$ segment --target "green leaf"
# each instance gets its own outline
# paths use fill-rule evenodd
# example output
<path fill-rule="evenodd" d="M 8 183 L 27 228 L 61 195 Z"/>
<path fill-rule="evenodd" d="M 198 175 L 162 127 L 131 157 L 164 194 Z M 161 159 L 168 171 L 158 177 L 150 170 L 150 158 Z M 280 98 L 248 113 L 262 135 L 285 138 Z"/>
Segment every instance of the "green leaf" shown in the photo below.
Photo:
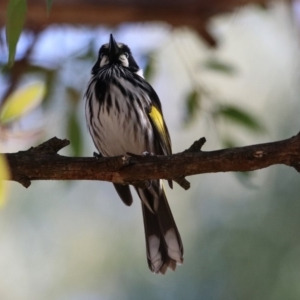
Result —
<path fill-rule="evenodd" d="M 228 63 L 223 62 L 217 59 L 211 59 L 213 58 L 209 59 L 202 64 L 203 67 L 210 70 L 219 72 L 227 74 L 232 75 L 236 73 L 236 70 L 234 66 Z"/>
<path fill-rule="evenodd" d="M 0 112 L 0 123 L 4 124 L 15 120 L 19 118 L 39 105 L 43 99 L 45 94 L 46 88 L 44 82 L 37 82 L 32 84 L 28 85 L 17 90 L 10 94 L 6 100 Z"/>
<path fill-rule="evenodd" d="M 49 15 L 52 7 L 52 2 L 54 1 L 50 0 L 46 0 L 47 14 L 48 15 Z"/>
<path fill-rule="evenodd" d="M 143 71 L 144 78 L 148 81 L 151 80 L 151 79 L 153 76 L 155 72 L 155 68 L 154 57 L 153 59 L 154 55 L 153 54 L 149 54 L 148 57 L 147 63 L 144 69 L 144 73 Z"/>
<path fill-rule="evenodd" d="M 82 148 L 83 150 L 82 143 L 83 143 L 82 139 L 82 135 L 79 121 L 75 110 L 74 108 L 69 116 L 67 127 L 67 133 L 70 140 L 70 146 L 74 156 L 80 156 L 82 153 Z"/>
<path fill-rule="evenodd" d="M 50 71 L 46 72 L 46 76 L 45 81 L 47 88 L 43 103 L 42 104 L 46 107 L 50 102 L 51 97 L 54 90 L 56 86 L 57 70 L 48 70 Z"/>
<path fill-rule="evenodd" d="M 23 28 L 26 16 L 27 8 L 26 0 L 9 0 L 7 11 L 6 32 L 6 37 L 9 51 L 8 62 L 9 68 L 13 65 L 15 57 L 16 48 L 21 32 Z"/>
<path fill-rule="evenodd" d="M 7 197 L 7 189 L 8 187 L 6 183 L 5 184 L 5 180 L 8 180 L 10 176 L 9 171 L 8 165 L 6 160 L 4 156 L 0 154 L 0 207 L 2 207 L 5 203 L 5 201 Z"/>
<path fill-rule="evenodd" d="M 220 116 L 226 119 L 243 126 L 246 128 L 255 132 L 261 132 L 265 131 L 265 130 L 262 124 L 252 115 L 244 110 L 241 109 L 235 106 L 229 105 L 222 105 L 224 106 L 220 106 L 215 112 L 214 115 L 216 116 Z"/>
<path fill-rule="evenodd" d="M 187 96 L 185 103 L 186 104 L 186 108 L 185 123 L 188 123 L 192 121 L 195 117 L 200 107 L 201 97 L 201 96 L 198 90 L 192 90 Z"/>

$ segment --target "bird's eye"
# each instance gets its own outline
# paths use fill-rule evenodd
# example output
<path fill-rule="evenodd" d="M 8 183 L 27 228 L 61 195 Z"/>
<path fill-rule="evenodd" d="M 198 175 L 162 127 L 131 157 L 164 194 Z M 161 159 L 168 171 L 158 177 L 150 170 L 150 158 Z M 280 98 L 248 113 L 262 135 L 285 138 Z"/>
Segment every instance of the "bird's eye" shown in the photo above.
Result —
<path fill-rule="evenodd" d="M 100 59 L 102 59 L 104 54 L 102 53 L 100 53 L 99 56 Z"/>
<path fill-rule="evenodd" d="M 130 53 L 126 52 L 124 54 L 126 58 L 129 58 L 129 54 Z"/>

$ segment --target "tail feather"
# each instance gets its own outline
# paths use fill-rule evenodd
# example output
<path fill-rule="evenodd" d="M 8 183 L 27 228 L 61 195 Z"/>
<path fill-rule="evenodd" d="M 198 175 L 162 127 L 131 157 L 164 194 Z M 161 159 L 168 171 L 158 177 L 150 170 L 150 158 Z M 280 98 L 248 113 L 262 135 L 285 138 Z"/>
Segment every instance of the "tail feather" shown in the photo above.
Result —
<path fill-rule="evenodd" d="M 120 198 L 121 198 L 125 205 L 129 206 L 131 205 L 133 201 L 129 185 L 123 185 L 114 183 L 114 186 Z"/>
<path fill-rule="evenodd" d="M 142 206 L 144 221 L 147 254 L 147 258 L 149 267 L 152 272 L 165 274 L 168 268 L 175 270 L 177 264 L 183 264 L 183 248 L 182 241 L 166 198 L 164 191 L 160 185 L 159 201 L 156 209 L 149 209 L 149 207 L 154 208 L 153 203 L 157 202 L 153 197 L 153 193 L 151 193 L 147 190 L 137 189 L 138 194 L 142 200 Z M 149 206 L 145 203 L 145 199 L 148 199 Z M 156 183 L 160 184 L 158 180 Z"/>

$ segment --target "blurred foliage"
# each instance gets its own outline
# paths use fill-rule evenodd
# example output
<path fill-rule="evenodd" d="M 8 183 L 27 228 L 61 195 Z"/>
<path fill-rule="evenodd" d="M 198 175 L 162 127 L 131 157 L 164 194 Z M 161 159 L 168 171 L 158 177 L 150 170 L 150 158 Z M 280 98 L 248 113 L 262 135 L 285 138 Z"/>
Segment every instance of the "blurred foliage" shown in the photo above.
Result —
<path fill-rule="evenodd" d="M 25 23 L 27 11 L 27 0 L 9 0 L 7 9 L 6 18 L 6 38 L 8 49 L 8 67 L 11 67 L 14 63 L 17 45 L 22 31 Z M 52 6 L 52 0 L 46 0 L 46 6 L 48 15 L 49 14 Z"/>
<path fill-rule="evenodd" d="M 265 131 L 264 127 L 263 126 L 258 119 L 249 112 L 246 111 L 236 106 L 232 105 L 221 105 L 217 107 L 213 113 L 215 119 L 220 118 L 222 118 L 243 127 L 244 128 L 257 133 Z"/>
<path fill-rule="evenodd" d="M 190 124 L 195 119 L 198 114 L 200 110 L 201 98 L 201 92 L 198 90 L 191 90 L 188 94 L 186 98 L 185 105 L 186 114 L 185 115 L 184 121 L 186 124 Z"/>
<path fill-rule="evenodd" d="M 9 169 L 6 161 L 3 155 L 0 154 L 0 206 L 1 208 L 4 204 L 7 197 L 7 183 L 4 181 L 7 180 L 9 177 Z"/>
<path fill-rule="evenodd" d="M 17 123 L 19 119 L 23 117 L 40 105 L 44 97 L 46 87 L 43 82 L 36 82 L 27 85 L 18 89 L 13 91 L 7 98 L 2 101 L 0 108 L 0 139 L 4 138 L 6 135 L 6 127 L 8 127 L 15 123 Z M 0 155 L 0 207 L 4 204 L 7 194 L 7 185 L 5 180 L 9 178 L 9 169 L 4 156 Z"/>
<path fill-rule="evenodd" d="M 8 5 L 7 11 L 6 32 L 6 37 L 9 51 L 8 60 L 8 66 L 12 66 L 14 62 L 17 44 L 25 22 L 27 9 L 27 4 L 26 0 L 9 0 Z"/>
<path fill-rule="evenodd" d="M 227 74 L 228 75 L 234 75 L 237 71 L 235 67 L 231 64 L 220 60 L 215 58 L 210 58 L 202 63 L 201 66 L 209 70 L 210 70 Z"/>
<path fill-rule="evenodd" d="M 83 141 L 81 129 L 81 125 L 79 120 L 75 109 L 73 109 L 69 115 L 68 117 L 67 124 L 67 134 L 71 143 L 70 146 L 72 151 L 72 155 L 75 156 L 80 156 L 82 155 L 83 147 Z"/>
<path fill-rule="evenodd" d="M 143 73 L 144 77 L 147 81 L 151 81 L 152 79 L 155 75 L 156 70 L 155 69 L 155 54 L 154 52 L 147 54 L 147 63 L 145 67 L 144 68 Z"/>
<path fill-rule="evenodd" d="M 37 82 L 18 89 L 12 92 L 5 101 L 1 108 L 0 115 L 0 126 L 7 123 L 15 121 L 38 106 L 42 101 L 44 97 L 46 87 L 44 83 L 40 82 Z"/>
<path fill-rule="evenodd" d="M 69 100 L 70 106 L 70 110 L 67 121 L 67 135 L 69 138 L 71 143 L 70 144 L 73 156 L 78 156 L 82 155 L 83 147 L 83 141 L 81 127 L 81 123 L 78 117 L 77 112 L 77 108 L 79 103 L 81 99 L 81 93 L 74 88 L 68 86 L 66 87 L 67 99 Z"/>
<path fill-rule="evenodd" d="M 185 264 L 174 273 L 170 272 L 164 277 L 151 275 L 147 269 L 143 250 L 140 246 L 135 248 L 132 241 L 138 228 L 134 220 L 126 221 L 128 215 L 120 208 L 109 210 L 113 203 L 110 193 L 90 182 L 81 185 L 76 182 L 75 189 L 58 190 L 56 185 L 46 183 L 38 184 L 24 193 L 23 187 L 19 195 L 22 201 L 14 201 L 1 217 L 1 242 L 11 238 L 8 243 L 2 243 L 1 264 L 3 276 L 14 287 L 20 284 L 12 293 L 18 291 L 21 295 L 18 299 L 26 297 L 26 288 L 39 299 L 65 298 L 70 299 L 203 299 L 207 300 L 256 299 L 300 299 L 299 283 L 300 247 L 298 236 L 299 222 L 299 179 L 291 169 L 282 171 L 279 166 L 266 181 L 262 180 L 262 188 L 254 195 L 248 190 L 240 190 L 220 174 L 214 174 L 218 180 L 206 180 L 208 176 L 202 176 L 193 187 L 200 187 L 190 193 L 194 199 L 186 199 L 187 194 L 173 193 L 177 205 L 182 205 L 181 199 L 187 200 L 182 207 L 178 224 L 181 230 L 185 227 L 186 235 L 182 232 L 186 251 Z M 29 56 L 19 57 L 12 69 L 3 75 L 9 88 L 13 87 L 11 92 L 2 101 L 2 108 L 25 81 L 42 79 L 47 88 L 43 108 L 43 119 L 49 119 L 55 125 L 57 119 L 63 120 L 63 131 L 71 141 L 71 153 L 76 156 L 82 154 L 84 142 L 83 130 L 84 122 L 79 113 L 85 82 L 79 78 L 82 71 L 74 68 L 84 62 L 88 70 L 93 64 L 97 54 L 91 38 L 86 49 L 66 59 L 63 55 L 56 63 L 48 62 L 47 66 Z M 225 105 L 223 100 L 200 85 L 193 86 L 184 99 L 185 109 L 184 121 L 192 126 L 202 112 L 205 102 L 210 104 L 208 114 L 218 129 L 224 121 L 251 133 L 259 134 L 265 131 L 263 124 L 253 113 L 236 105 Z M 236 67 L 214 58 L 201 64 L 201 72 L 208 70 L 224 75 L 236 75 Z M 144 72 L 146 79 L 151 79 L 155 74 L 155 54 L 151 54 Z M 238 144 L 231 132 L 219 136 L 221 141 L 227 147 L 234 147 Z M 7 176 L 5 161 L 0 155 L 0 177 Z M 5 188 L 0 179 L 0 201 L 4 200 Z M 122 234 L 113 235 L 112 230 L 119 230 Z M 127 221 L 126 226 L 118 227 L 120 222 Z M 13 69 L 19 76 L 14 82 Z M 12 123 L 18 124 L 20 120 L 15 118 Z M 52 1 L 47 1 L 47 7 L 51 7 Z M 240 177 L 249 175 L 241 172 Z M 0 298 L 7 299 L 0 292 Z M 106 234 L 101 237 L 101 229 Z"/>
<path fill-rule="evenodd" d="M 242 129 L 247 129 L 245 130 L 251 131 L 257 134 L 265 133 L 266 130 L 262 123 L 254 115 L 247 111 L 235 105 L 222 104 L 214 98 L 214 96 L 210 94 L 199 86 L 198 90 L 192 89 L 187 95 L 185 99 L 185 106 L 184 125 L 190 125 L 196 120 L 198 116 L 201 111 L 200 107 L 201 99 L 207 99 L 211 100 L 212 112 L 211 110 L 210 116 L 216 126 L 216 130 L 218 128 L 219 121 L 225 121 L 237 126 Z M 237 145 L 237 142 L 233 140 L 233 138 L 229 136 L 223 137 L 221 134 L 220 139 L 222 145 L 229 148 Z M 201 93 L 206 96 L 201 97 Z"/>
<path fill-rule="evenodd" d="M 59 71 L 59 67 L 53 68 L 46 67 L 44 66 L 40 66 L 30 62 L 27 62 L 26 70 L 26 74 L 28 75 L 32 75 L 37 78 L 43 78 L 46 87 L 45 92 L 44 98 L 42 104 L 46 106 L 48 104 L 54 90 L 54 86 Z"/>
<path fill-rule="evenodd" d="M 227 134 L 226 137 L 220 134 L 220 128 L 219 123 L 224 121 L 239 127 L 241 129 L 245 129 L 253 132 L 257 134 L 265 133 L 266 131 L 261 121 L 250 112 L 241 108 L 234 104 L 224 104 L 224 100 L 215 95 L 215 93 L 204 87 L 201 82 L 195 78 L 187 67 L 187 72 L 189 72 L 193 86 L 191 90 L 187 94 L 185 98 L 185 106 L 184 125 L 191 125 L 197 118 L 197 117 L 201 111 L 200 102 L 208 101 L 210 105 L 209 114 L 215 125 L 216 130 L 219 131 L 220 141 L 224 147 L 230 148 L 238 145 L 238 142 L 231 136 Z M 225 76 L 238 74 L 237 69 L 234 65 L 227 62 L 225 62 L 217 58 L 210 58 L 199 64 L 202 66 L 201 72 L 204 72 L 203 67 L 207 70 L 215 72 Z M 239 101 L 235 101 L 232 103 L 236 103 Z"/>

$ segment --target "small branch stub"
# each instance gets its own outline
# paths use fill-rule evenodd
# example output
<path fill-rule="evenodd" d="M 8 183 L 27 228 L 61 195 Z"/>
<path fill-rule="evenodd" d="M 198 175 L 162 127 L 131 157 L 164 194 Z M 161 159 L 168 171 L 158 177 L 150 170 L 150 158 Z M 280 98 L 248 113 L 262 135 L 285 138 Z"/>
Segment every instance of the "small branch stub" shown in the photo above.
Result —
<path fill-rule="evenodd" d="M 70 143 L 70 141 L 66 139 L 61 140 L 56 137 L 54 137 L 36 147 L 32 147 L 27 151 L 32 152 L 38 154 L 38 153 L 43 154 L 55 154 L 63 148 L 69 145 Z"/>
<path fill-rule="evenodd" d="M 204 145 L 206 141 L 205 137 L 203 137 L 193 143 L 188 149 L 183 152 L 186 153 L 191 152 L 196 152 L 201 151 L 202 146 Z"/>
<path fill-rule="evenodd" d="M 31 184 L 31 182 L 26 176 L 22 175 L 18 175 L 16 176 L 15 177 L 15 181 L 19 182 L 22 185 L 26 188 L 28 188 Z"/>

